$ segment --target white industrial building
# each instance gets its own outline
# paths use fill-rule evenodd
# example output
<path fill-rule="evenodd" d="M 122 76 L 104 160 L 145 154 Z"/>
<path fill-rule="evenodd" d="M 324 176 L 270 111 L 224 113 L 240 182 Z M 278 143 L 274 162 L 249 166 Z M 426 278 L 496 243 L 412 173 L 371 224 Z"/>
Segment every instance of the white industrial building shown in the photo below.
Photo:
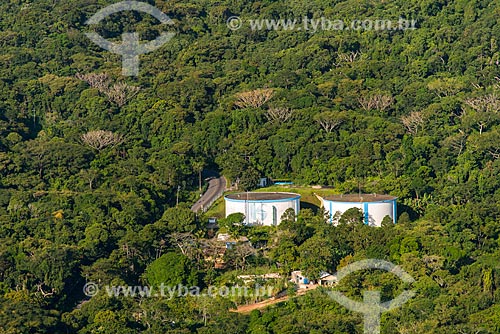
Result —
<path fill-rule="evenodd" d="M 286 210 L 292 208 L 297 215 L 300 209 L 300 195 L 295 193 L 275 192 L 245 192 L 241 193 L 230 194 L 225 196 L 225 203 L 226 217 L 234 213 L 242 213 L 245 217 L 244 224 L 257 225 L 275 226 L 279 224 L 282 216 Z"/>
<path fill-rule="evenodd" d="M 387 216 L 389 216 L 395 225 L 397 218 L 397 197 L 388 195 L 370 194 L 349 194 L 347 195 L 336 195 L 323 197 L 319 197 L 322 203 L 322 207 L 328 212 L 329 218 L 329 222 L 333 224 L 337 224 L 340 217 L 344 212 L 351 208 L 358 208 L 364 213 L 364 223 L 367 225 L 380 227 L 383 219 Z"/>

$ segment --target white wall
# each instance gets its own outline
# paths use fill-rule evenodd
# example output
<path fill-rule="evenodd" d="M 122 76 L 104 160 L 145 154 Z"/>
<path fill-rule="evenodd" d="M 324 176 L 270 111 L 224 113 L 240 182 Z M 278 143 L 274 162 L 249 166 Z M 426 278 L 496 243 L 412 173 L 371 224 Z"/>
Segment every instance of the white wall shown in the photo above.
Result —
<path fill-rule="evenodd" d="M 269 226 L 280 223 L 281 217 L 286 210 L 290 208 L 294 209 L 296 215 L 300 209 L 300 199 L 293 199 L 285 201 L 238 201 L 225 199 L 226 211 L 226 217 L 233 213 L 242 213 L 245 215 L 246 219 L 244 223 L 249 224 L 260 224 Z"/>
<path fill-rule="evenodd" d="M 394 218 L 396 201 L 395 200 L 391 200 L 380 202 L 370 202 L 366 203 L 352 202 L 333 202 L 328 200 L 324 200 L 324 206 L 325 210 L 329 212 L 331 218 L 337 212 L 341 212 L 338 218 L 346 211 L 351 208 L 359 208 L 363 213 L 366 218 L 366 209 L 368 213 L 368 225 L 372 226 L 376 226 L 380 227 L 383 219 L 387 215 L 392 218 L 393 222 L 395 222 L 395 216 Z M 330 222 L 335 224 L 339 221 L 332 218 Z"/>
<path fill-rule="evenodd" d="M 369 203 L 368 207 L 369 215 L 369 226 L 376 226 L 380 227 L 384 217 L 388 215 L 394 222 L 396 217 L 394 217 L 394 202 L 381 202 Z"/>

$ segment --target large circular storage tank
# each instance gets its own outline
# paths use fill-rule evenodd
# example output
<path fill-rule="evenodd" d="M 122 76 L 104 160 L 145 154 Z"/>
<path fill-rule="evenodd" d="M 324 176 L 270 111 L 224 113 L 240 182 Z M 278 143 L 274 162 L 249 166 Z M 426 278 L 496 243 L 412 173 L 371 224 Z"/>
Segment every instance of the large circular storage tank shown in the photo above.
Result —
<path fill-rule="evenodd" d="M 338 217 L 346 211 L 351 208 L 360 208 L 364 215 L 364 223 L 367 225 L 380 227 L 384 217 L 389 216 L 395 225 L 397 218 L 397 197 L 388 195 L 370 194 L 351 194 L 347 195 L 337 195 L 324 197 L 322 202 L 324 208 L 329 214 L 330 223 L 336 224 L 339 221 L 336 221 L 335 216 L 338 212 Z"/>
<path fill-rule="evenodd" d="M 295 193 L 275 192 L 247 192 L 243 193 L 237 193 L 226 195 L 225 197 L 226 217 L 234 213 L 241 213 L 245 215 L 245 224 L 254 225 L 277 225 L 281 222 L 281 217 L 286 210 L 292 208 L 297 215 L 300 209 L 300 195 Z"/>

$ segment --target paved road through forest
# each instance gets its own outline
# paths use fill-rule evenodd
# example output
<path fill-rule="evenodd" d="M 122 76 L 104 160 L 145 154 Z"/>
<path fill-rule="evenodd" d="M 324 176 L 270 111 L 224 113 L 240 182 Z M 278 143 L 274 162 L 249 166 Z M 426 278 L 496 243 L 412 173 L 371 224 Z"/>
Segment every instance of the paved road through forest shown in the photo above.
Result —
<path fill-rule="evenodd" d="M 219 195 L 221 195 L 226 188 L 226 181 L 224 177 L 213 171 L 206 171 L 205 177 L 205 181 L 209 180 L 208 181 L 208 189 L 192 207 L 191 210 L 195 212 L 207 210 L 210 205 L 217 199 Z"/>

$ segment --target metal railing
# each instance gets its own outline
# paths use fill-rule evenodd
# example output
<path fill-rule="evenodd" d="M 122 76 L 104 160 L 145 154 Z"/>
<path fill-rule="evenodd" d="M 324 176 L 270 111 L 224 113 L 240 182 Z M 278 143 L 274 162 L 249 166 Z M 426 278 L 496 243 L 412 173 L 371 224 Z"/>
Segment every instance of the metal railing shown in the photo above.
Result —
<path fill-rule="evenodd" d="M 204 213 L 212 206 L 214 202 L 218 200 L 224 194 L 225 190 L 225 188 L 218 193 L 208 202 L 201 205 L 201 209 L 200 210 Z"/>

